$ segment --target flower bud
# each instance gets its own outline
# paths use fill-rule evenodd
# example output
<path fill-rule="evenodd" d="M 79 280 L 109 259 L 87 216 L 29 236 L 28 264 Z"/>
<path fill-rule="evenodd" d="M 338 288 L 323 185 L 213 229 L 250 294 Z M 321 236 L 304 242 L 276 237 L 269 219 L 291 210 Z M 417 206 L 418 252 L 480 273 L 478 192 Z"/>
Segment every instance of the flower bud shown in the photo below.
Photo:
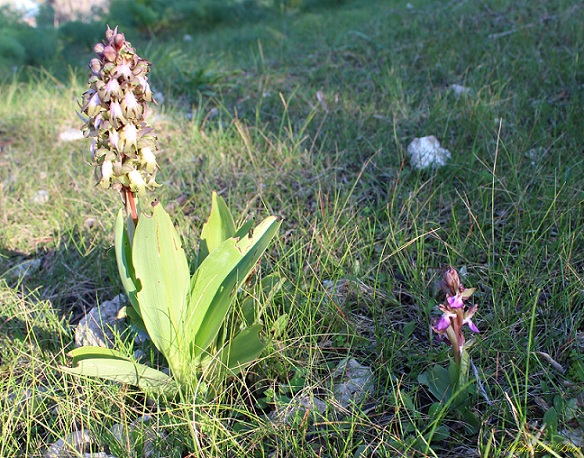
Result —
<path fill-rule="evenodd" d="M 117 55 L 117 53 L 115 49 L 111 46 L 107 46 L 104 48 L 103 55 L 104 59 L 109 62 L 115 62 Z"/>
<path fill-rule="evenodd" d="M 117 33 L 117 26 L 113 31 L 108 25 L 106 30 L 105 35 L 107 41 L 111 41 L 112 37 Z"/>
<path fill-rule="evenodd" d="M 459 292 L 460 284 L 459 277 L 457 271 L 453 267 L 449 266 L 449 267 L 445 269 L 442 280 L 440 284 L 441 289 L 447 294 L 454 296 Z"/>
<path fill-rule="evenodd" d="M 93 49 L 95 53 L 101 57 L 101 56 L 103 53 L 105 47 L 104 44 L 100 43 L 97 43 L 94 47 Z"/>
<path fill-rule="evenodd" d="M 94 58 L 90 60 L 89 67 L 93 73 L 98 74 L 102 69 L 101 61 L 99 59 L 95 58 Z"/>
<path fill-rule="evenodd" d="M 113 41 L 115 47 L 118 51 L 122 49 L 126 43 L 124 34 L 120 33 L 119 33 L 114 36 Z"/>

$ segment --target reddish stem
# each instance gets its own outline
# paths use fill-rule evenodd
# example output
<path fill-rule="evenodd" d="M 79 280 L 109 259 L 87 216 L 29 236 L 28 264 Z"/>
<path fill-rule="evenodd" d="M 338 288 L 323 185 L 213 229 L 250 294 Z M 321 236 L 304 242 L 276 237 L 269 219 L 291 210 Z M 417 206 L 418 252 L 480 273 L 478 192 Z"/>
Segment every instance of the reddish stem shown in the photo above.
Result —
<path fill-rule="evenodd" d="M 137 212 L 134 193 L 128 188 L 124 186 L 123 190 L 124 190 L 126 204 L 127 208 L 129 211 L 132 219 L 134 223 L 134 225 L 137 225 L 138 221 L 138 214 Z"/>

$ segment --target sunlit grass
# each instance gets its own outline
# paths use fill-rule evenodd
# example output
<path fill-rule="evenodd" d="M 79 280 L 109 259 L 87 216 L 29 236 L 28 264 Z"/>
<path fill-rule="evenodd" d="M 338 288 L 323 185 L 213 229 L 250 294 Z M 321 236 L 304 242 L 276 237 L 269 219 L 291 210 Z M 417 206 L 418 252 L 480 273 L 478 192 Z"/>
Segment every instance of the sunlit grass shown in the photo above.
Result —
<path fill-rule="evenodd" d="M 94 186 L 87 141 L 62 142 L 58 133 L 82 125 L 75 112 L 84 84 L 80 76 L 57 80 L 50 71 L 35 71 L 29 84 L 5 80 L 0 91 L 0 172 L 0 456 L 42 456 L 52 443 L 84 428 L 95 436 L 92 451 L 107 451 L 119 457 L 141 456 L 145 441 L 161 456 L 537 456 L 583 456 L 573 445 L 584 429 L 582 398 L 584 379 L 583 181 L 584 176 L 583 93 L 579 79 L 583 46 L 582 8 L 572 2 L 559 1 L 440 4 L 433 2 L 350 2 L 341 8 L 291 14 L 262 22 L 198 33 L 182 49 L 198 62 L 218 71 L 211 95 L 183 88 L 165 94 L 166 103 L 156 108 L 153 123 L 162 145 L 159 200 L 171 211 L 190 257 L 214 189 L 222 194 L 238 219 L 276 214 L 284 218 L 280 233 L 261 266 L 260 275 L 276 271 L 287 281 L 282 294 L 265 310 L 266 330 L 282 312 L 291 320 L 263 357 L 213 401 L 168 404 L 145 398 L 130 387 L 69 377 L 58 370 L 72 346 L 73 326 L 88 308 L 119 293 L 111 227 L 120 202 Z M 416 378 L 434 363 L 447 365 L 448 347 L 437 343 L 430 329 L 441 296 L 435 287 L 442 267 L 449 264 L 466 272 L 463 284 L 479 288 L 473 297 L 480 307 L 475 320 L 481 331 L 470 350 L 484 389 L 473 398 L 482 426 L 471 435 L 446 407 L 432 408 L 434 400 Z M 370 398 L 341 414 L 330 406 L 321 416 L 308 412 L 291 425 L 272 420 L 267 414 L 299 392 L 327 400 L 332 386 L 331 371 L 349 355 L 373 370 L 376 388 Z M 404 154 L 411 139 L 434 134 L 454 156 L 445 168 L 433 171 L 412 171 Z M 468 85 L 472 93 L 457 98 L 448 85 Z M 48 203 L 34 201 L 40 190 L 48 191 Z M 121 438 L 111 435 L 115 424 L 122 425 Z M 19 266 L 37 259 L 26 274 Z M 561 365 L 563 373 L 542 354 Z M 136 423 L 143 414 L 152 418 Z"/>

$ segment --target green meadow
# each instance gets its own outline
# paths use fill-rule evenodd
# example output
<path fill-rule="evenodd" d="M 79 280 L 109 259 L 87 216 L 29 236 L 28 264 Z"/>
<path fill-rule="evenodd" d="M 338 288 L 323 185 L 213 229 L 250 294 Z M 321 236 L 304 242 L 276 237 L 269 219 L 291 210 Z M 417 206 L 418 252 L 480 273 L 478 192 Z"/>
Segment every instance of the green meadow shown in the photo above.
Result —
<path fill-rule="evenodd" d="M 147 36 L 121 30 L 141 55 L 152 62 L 151 83 L 159 101 L 149 119 L 160 141 L 158 189 L 152 194 L 170 213 L 189 259 L 195 259 L 201 228 L 209 213 L 212 190 L 224 197 L 237 222 L 277 215 L 283 223 L 257 268 L 256 276 L 239 294 L 241 300 L 254 292 L 258 280 L 276 272 L 285 281 L 279 293 L 266 299 L 263 316 L 266 351 L 214 397 L 165 402 L 128 385 L 65 374 L 59 366 L 70 366 L 76 325 L 91 308 L 122 293 L 114 250 L 114 221 L 121 204 L 119 196 L 96 185 L 88 139 L 67 140 L 61 135 L 84 125 L 76 113 L 87 82 L 91 48 L 61 63 L 6 71 L 0 83 L 0 457 L 44 457 L 58 439 L 71 443 L 75 432 L 89 436 L 85 448 L 68 447 L 60 456 L 129 458 L 136 457 L 583 457 L 584 418 L 584 4 L 566 0 L 411 1 L 357 0 L 303 9 L 293 7 L 208 28 L 177 30 Z M 471 360 L 469 409 L 479 422 L 472 426 L 447 399 L 438 399 L 417 378 L 435 364 L 448 368 L 451 349 L 432 330 L 445 298 L 438 285 L 444 267 L 457 268 L 464 286 L 477 288 L 471 300 L 479 306 L 473 320 L 481 333 L 466 332 Z M 335 370 L 350 358 L 371 371 L 371 383 L 356 401 L 340 408 L 334 399 Z M 452 156 L 445 166 L 417 170 L 410 162 L 406 147 L 416 138 L 434 135 Z M 147 341 L 139 346 L 143 363 L 163 369 L 164 360 Z M 139 348 L 124 326 L 114 334 L 118 345 L 130 354 Z M 272 336 L 269 332 L 284 313 L 289 321 Z"/>

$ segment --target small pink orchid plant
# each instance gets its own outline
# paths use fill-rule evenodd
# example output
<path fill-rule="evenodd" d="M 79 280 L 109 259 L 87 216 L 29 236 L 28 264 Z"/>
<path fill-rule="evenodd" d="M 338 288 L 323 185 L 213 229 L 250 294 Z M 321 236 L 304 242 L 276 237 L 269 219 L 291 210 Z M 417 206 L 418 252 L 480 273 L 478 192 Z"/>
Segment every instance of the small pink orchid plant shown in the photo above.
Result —
<path fill-rule="evenodd" d="M 441 289 L 446 293 L 446 304 L 440 304 L 439 307 L 443 314 L 439 320 L 434 324 L 433 329 L 440 337 L 444 336 L 444 340 L 453 348 L 455 362 L 460 365 L 465 342 L 465 338 L 463 332 L 463 327 L 466 323 L 472 332 L 479 333 L 480 331 L 473 322 L 472 319 L 478 308 L 477 304 L 470 306 L 465 305 L 465 301 L 469 299 L 476 290 L 476 288 L 465 288 L 460 281 L 458 273 L 453 267 L 450 266 L 445 269 L 440 285 Z"/>

